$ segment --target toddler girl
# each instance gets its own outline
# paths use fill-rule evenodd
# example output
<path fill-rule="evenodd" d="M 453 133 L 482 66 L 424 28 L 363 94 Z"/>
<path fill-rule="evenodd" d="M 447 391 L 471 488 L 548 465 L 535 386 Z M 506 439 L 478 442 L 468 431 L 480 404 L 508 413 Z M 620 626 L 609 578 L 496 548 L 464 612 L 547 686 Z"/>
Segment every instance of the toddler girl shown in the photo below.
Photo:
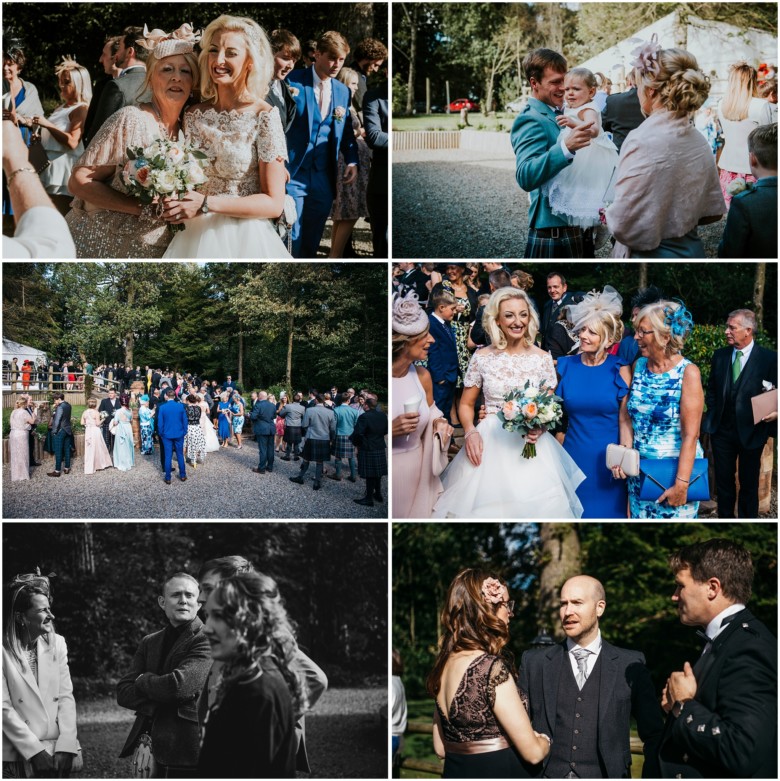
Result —
<path fill-rule="evenodd" d="M 599 210 L 606 207 L 614 198 L 614 174 L 618 161 L 617 149 L 601 128 L 601 113 L 593 101 L 597 88 L 597 82 L 593 73 L 585 68 L 574 68 L 568 73 L 564 84 L 565 96 L 565 112 L 556 119 L 564 129 L 561 133 L 561 139 L 565 141 L 570 129 L 592 122 L 591 135 L 593 139 L 588 146 L 578 150 L 572 164 L 565 168 L 543 186 L 553 212 L 565 216 L 570 224 L 587 228 L 597 226 L 600 221 Z"/>

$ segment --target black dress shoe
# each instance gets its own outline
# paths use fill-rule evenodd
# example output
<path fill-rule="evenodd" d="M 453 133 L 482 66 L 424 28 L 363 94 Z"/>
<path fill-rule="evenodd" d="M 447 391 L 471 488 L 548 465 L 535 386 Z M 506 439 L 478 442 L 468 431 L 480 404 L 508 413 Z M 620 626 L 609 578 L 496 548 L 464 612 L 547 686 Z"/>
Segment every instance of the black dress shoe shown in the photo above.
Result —
<path fill-rule="evenodd" d="M 186 476 L 182 476 L 179 478 L 181 482 L 183 482 L 187 481 L 187 477 Z"/>
<path fill-rule="evenodd" d="M 171 485 L 171 479 L 167 479 L 167 477 L 164 481 L 166 485 Z"/>
<path fill-rule="evenodd" d="M 289 462 L 291 460 L 289 456 L 282 456 L 281 455 L 280 460 L 287 461 Z"/>
<path fill-rule="evenodd" d="M 336 474 L 328 474 L 327 477 L 335 481 L 340 481 L 343 479 L 339 476 L 334 475 Z"/>
<path fill-rule="evenodd" d="M 263 474 L 267 471 L 264 469 L 256 468 L 252 468 L 252 470 L 254 473 Z"/>
<path fill-rule="evenodd" d="M 317 480 L 315 480 L 313 486 L 314 490 L 320 490 L 321 486 L 321 482 Z"/>
<path fill-rule="evenodd" d="M 352 476 L 350 476 L 347 478 L 350 482 L 355 483 L 357 482 L 357 478 Z"/>
<path fill-rule="evenodd" d="M 289 480 L 294 483 L 303 484 L 304 482 L 303 478 L 299 477 L 300 476 L 296 476 L 294 477 L 290 477 Z"/>
<path fill-rule="evenodd" d="M 369 507 L 373 507 L 374 503 L 370 497 L 365 497 L 358 499 L 353 499 L 354 502 L 360 505 Z"/>
<path fill-rule="evenodd" d="M 34 461 L 29 465 L 37 467 L 43 465 L 42 462 L 37 462 Z"/>

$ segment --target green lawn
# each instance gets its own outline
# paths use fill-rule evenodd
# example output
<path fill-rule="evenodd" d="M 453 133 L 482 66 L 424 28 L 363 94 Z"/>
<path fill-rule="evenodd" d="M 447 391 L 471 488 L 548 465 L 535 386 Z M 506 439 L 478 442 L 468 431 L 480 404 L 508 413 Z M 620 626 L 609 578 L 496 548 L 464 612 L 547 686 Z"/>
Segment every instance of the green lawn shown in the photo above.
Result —
<path fill-rule="evenodd" d="M 439 761 L 433 750 L 432 735 L 428 734 L 413 733 L 407 732 L 404 737 L 404 743 L 402 751 L 402 756 L 433 762 Z M 428 699 L 407 701 L 408 715 L 408 722 L 424 723 L 428 724 L 432 723 L 434 707 L 433 701 Z M 638 779 L 642 777 L 642 770 L 644 759 L 643 755 L 633 755 L 631 768 L 632 778 Z M 436 778 L 440 777 L 419 771 L 402 769 L 401 778 Z M 636 739 L 638 736 L 635 725 L 632 722 L 631 737 Z"/>
<path fill-rule="evenodd" d="M 83 413 L 87 405 L 72 405 L 72 425 L 74 432 L 79 433 L 83 432 L 83 428 L 79 422 Z M 2 427 L 3 437 L 7 437 L 10 432 L 10 415 L 13 410 L 4 408 L 2 411 L 3 415 L 2 420 Z M 46 424 L 39 423 L 37 428 L 39 433 L 46 435 Z"/>
<path fill-rule="evenodd" d="M 430 130 L 457 130 L 463 128 L 459 112 L 450 114 L 437 114 L 406 116 L 393 116 L 392 127 L 393 131 Z M 501 112 L 486 118 L 480 113 L 470 112 L 469 117 L 469 125 L 474 129 L 509 132 L 515 117 L 514 113 Z"/>

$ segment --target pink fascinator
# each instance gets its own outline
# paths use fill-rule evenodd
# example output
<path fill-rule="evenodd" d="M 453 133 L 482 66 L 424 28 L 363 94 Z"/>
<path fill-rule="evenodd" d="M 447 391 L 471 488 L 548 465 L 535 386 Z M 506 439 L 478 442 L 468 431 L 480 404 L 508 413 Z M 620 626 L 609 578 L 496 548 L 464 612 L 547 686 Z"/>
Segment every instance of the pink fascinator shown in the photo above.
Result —
<path fill-rule="evenodd" d="M 497 578 L 488 577 L 482 582 L 481 591 L 486 601 L 493 604 L 497 604 L 503 601 L 504 591 L 504 587 Z"/>
<path fill-rule="evenodd" d="M 429 319 L 424 310 L 419 306 L 417 294 L 410 290 L 404 297 L 396 293 L 393 298 L 392 315 L 392 328 L 395 333 L 411 336 L 416 336 L 424 332 L 429 326 Z"/>
<path fill-rule="evenodd" d="M 651 37 L 650 41 L 643 42 L 640 46 L 633 50 L 632 55 L 636 58 L 631 61 L 631 65 L 643 76 L 649 72 L 656 76 L 660 71 L 660 67 L 658 63 L 658 53 L 662 48 L 658 41 L 657 35 L 655 32 Z"/>
<path fill-rule="evenodd" d="M 195 32 L 190 24 L 186 23 L 169 34 L 158 28 L 149 31 L 147 25 L 144 25 L 143 38 L 135 40 L 138 45 L 152 52 L 157 59 L 193 52 L 195 44 L 201 39 L 200 31 Z"/>

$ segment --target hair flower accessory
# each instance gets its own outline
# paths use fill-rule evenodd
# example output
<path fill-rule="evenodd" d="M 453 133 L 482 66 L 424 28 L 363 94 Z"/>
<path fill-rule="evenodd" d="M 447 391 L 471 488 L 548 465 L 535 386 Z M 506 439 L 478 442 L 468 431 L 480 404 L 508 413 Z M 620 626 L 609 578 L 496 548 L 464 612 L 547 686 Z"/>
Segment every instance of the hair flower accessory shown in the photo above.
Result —
<path fill-rule="evenodd" d="M 55 67 L 55 74 L 58 78 L 61 73 L 80 67 L 78 63 L 73 55 L 63 55 L 61 63 L 57 64 Z"/>
<path fill-rule="evenodd" d="M 682 301 L 676 299 L 677 307 L 668 306 L 664 308 L 665 323 L 670 329 L 671 333 L 676 337 L 685 338 L 690 334 L 693 328 L 694 324 L 692 316 L 685 306 Z"/>
<path fill-rule="evenodd" d="M 398 294 L 393 297 L 392 318 L 392 327 L 394 332 L 408 336 L 416 336 L 424 332 L 429 326 L 429 320 L 424 310 L 419 306 L 417 294 L 410 290 L 405 296 Z"/>
<path fill-rule="evenodd" d="M 649 72 L 656 76 L 660 71 L 660 67 L 658 61 L 658 53 L 662 48 L 658 41 L 657 33 L 653 33 L 650 41 L 645 41 L 630 53 L 636 58 L 629 63 L 643 76 Z"/>
<path fill-rule="evenodd" d="M 152 52 L 157 59 L 180 54 L 192 53 L 195 45 L 201 38 L 200 31 L 195 32 L 190 24 L 186 23 L 170 33 L 166 33 L 158 27 L 149 32 L 147 25 L 144 25 L 143 38 L 135 40 L 138 45 Z"/>
<path fill-rule="evenodd" d="M 496 578 L 488 577 L 482 582 L 481 591 L 486 601 L 493 604 L 497 604 L 503 601 L 504 593 L 504 586 Z"/>
<path fill-rule="evenodd" d="M 615 288 L 606 284 L 602 292 L 595 290 L 590 291 L 580 302 L 567 305 L 567 319 L 572 325 L 572 334 L 578 334 L 581 329 L 596 317 L 601 317 L 609 313 L 616 321 L 621 318 L 623 309 L 621 296 Z"/>

